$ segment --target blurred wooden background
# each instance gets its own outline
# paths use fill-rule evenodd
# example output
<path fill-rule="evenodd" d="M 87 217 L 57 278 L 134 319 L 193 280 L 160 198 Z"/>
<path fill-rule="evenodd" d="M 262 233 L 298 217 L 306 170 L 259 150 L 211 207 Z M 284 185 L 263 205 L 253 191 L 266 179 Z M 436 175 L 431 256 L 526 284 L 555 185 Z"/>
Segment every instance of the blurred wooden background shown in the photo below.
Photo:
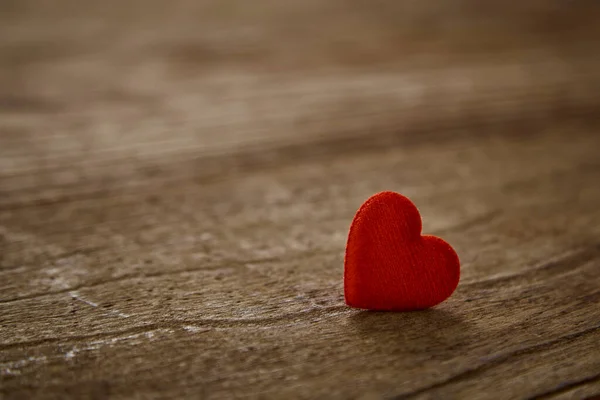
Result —
<path fill-rule="evenodd" d="M 0 5 L 0 398 L 472 398 L 586 398 L 600 393 L 600 4 L 596 1 L 441 1 L 429 6 L 420 1 L 363 0 L 201 1 L 45 1 L 3 0 Z M 342 290 L 343 255 L 348 225 L 363 200 L 383 189 L 407 194 L 422 211 L 424 232 L 440 235 L 454 246 L 462 261 L 462 280 L 454 296 L 433 310 L 411 313 L 372 313 L 346 308 Z"/>

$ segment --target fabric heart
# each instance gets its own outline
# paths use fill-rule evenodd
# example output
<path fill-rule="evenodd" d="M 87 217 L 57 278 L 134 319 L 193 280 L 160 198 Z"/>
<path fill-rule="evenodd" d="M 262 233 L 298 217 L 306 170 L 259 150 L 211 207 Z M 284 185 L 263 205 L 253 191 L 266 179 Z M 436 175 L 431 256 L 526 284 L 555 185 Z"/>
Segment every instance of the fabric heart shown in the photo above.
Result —
<path fill-rule="evenodd" d="M 460 273 L 459 257 L 450 245 L 438 237 L 421 234 L 422 225 L 420 214 L 416 207 L 408 198 L 393 192 L 382 192 L 370 197 L 358 210 L 351 225 L 345 255 L 344 287 L 346 303 L 350 306 L 363 309 L 404 311 L 424 309 L 434 306 L 448 298 L 454 291 L 458 284 Z"/>

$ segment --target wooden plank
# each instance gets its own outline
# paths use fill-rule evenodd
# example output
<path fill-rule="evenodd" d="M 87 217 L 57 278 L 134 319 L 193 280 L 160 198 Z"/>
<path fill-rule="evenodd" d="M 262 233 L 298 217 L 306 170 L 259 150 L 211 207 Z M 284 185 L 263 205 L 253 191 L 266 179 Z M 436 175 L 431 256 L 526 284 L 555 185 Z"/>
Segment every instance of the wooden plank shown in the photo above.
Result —
<path fill-rule="evenodd" d="M 0 19 L 0 398 L 14 398 L 584 398 L 600 393 L 600 178 L 598 111 L 600 104 L 599 29 L 592 17 L 599 5 L 580 1 L 563 10 L 539 1 L 510 5 L 492 2 L 484 9 L 476 1 L 441 2 L 434 8 L 410 2 L 269 2 L 253 7 L 234 1 L 131 2 L 94 4 L 7 1 Z M 343 255 L 348 226 L 361 201 L 380 190 L 394 190 L 409 196 L 420 207 L 425 232 L 440 235 L 454 246 L 462 261 L 462 279 L 455 295 L 435 309 L 412 313 L 373 313 L 346 308 L 342 289 Z"/>

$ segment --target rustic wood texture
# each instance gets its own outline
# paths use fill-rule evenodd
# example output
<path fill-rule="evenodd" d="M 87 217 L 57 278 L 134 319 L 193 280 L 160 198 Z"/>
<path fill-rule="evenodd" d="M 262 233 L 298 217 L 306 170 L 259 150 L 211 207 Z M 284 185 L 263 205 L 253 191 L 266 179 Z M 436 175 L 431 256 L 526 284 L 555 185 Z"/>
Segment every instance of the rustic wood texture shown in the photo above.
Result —
<path fill-rule="evenodd" d="M 261 1 L 2 1 L 0 8 L 0 398 L 468 398 L 586 398 L 600 393 L 600 124 L 600 3 L 593 1 L 441 1 L 430 7 L 418 1 Z M 462 261 L 462 279 L 453 297 L 432 310 L 410 313 L 373 313 L 346 308 L 342 290 L 343 255 L 348 225 L 363 200 L 383 189 L 407 194 L 422 211 L 424 232 L 438 234 L 454 246 Z"/>

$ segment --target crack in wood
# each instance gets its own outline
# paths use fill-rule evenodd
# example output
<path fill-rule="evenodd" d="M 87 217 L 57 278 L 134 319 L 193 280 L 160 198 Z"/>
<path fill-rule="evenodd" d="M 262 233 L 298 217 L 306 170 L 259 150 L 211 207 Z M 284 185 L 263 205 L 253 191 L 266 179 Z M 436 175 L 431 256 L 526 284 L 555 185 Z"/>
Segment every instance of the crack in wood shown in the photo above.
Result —
<path fill-rule="evenodd" d="M 567 392 L 571 390 L 591 383 L 595 383 L 600 381 L 600 373 L 594 375 L 583 378 L 565 382 L 550 390 L 536 395 L 529 398 L 529 400 L 541 400 L 551 398 L 559 394 Z M 596 397 L 594 395 L 588 398 L 591 399 Z"/>
<path fill-rule="evenodd" d="M 472 368 L 467 369 L 436 383 L 414 390 L 410 392 L 397 395 L 393 397 L 394 400 L 409 399 L 433 390 L 442 388 L 451 384 L 471 379 L 488 370 L 504 363 L 515 357 L 535 353 L 549 349 L 566 342 L 570 342 L 597 332 L 600 330 L 600 324 L 590 328 L 575 332 L 544 342 L 534 345 L 517 349 L 513 351 L 495 356 L 487 361 Z"/>

